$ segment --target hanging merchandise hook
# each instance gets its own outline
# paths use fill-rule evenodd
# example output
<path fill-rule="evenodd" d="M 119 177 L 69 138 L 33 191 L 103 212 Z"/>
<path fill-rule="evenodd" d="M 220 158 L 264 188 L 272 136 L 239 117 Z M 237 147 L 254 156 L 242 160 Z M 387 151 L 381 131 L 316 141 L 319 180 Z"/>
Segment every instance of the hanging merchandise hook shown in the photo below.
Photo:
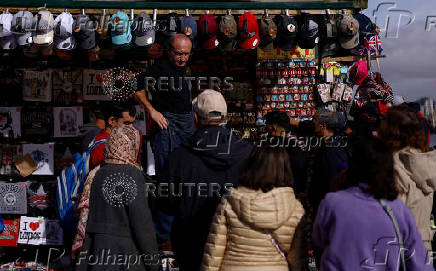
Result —
<path fill-rule="evenodd" d="M 87 15 L 85 13 L 85 9 L 82 9 L 82 15 Z"/>
<path fill-rule="evenodd" d="M 6 8 L 4 13 L 8 14 L 9 12 L 9 8 Z"/>
<path fill-rule="evenodd" d="M 48 4 L 44 3 L 44 6 L 36 8 L 38 9 L 36 10 L 46 10 L 47 9 L 47 5 Z"/>
<path fill-rule="evenodd" d="M 153 12 L 153 24 L 155 27 L 157 23 L 157 19 L 158 9 L 154 9 Z"/>
<path fill-rule="evenodd" d="M 289 9 L 285 9 L 285 15 L 288 16 L 289 16 Z"/>
<path fill-rule="evenodd" d="M 209 10 L 205 10 L 205 14 L 209 14 Z"/>
<path fill-rule="evenodd" d="M 268 17 L 269 15 L 269 10 L 267 9 L 265 9 L 264 12 L 265 17 Z"/>
<path fill-rule="evenodd" d="M 189 9 L 185 9 L 185 16 L 189 16 Z"/>
<path fill-rule="evenodd" d="M 130 18 L 133 22 L 134 18 L 134 9 L 130 9 Z"/>
<path fill-rule="evenodd" d="M 231 9 L 227 9 L 227 15 L 231 15 Z"/>
<path fill-rule="evenodd" d="M 169 10 L 168 11 L 169 14 L 173 12 L 172 11 L 171 9 Z"/>

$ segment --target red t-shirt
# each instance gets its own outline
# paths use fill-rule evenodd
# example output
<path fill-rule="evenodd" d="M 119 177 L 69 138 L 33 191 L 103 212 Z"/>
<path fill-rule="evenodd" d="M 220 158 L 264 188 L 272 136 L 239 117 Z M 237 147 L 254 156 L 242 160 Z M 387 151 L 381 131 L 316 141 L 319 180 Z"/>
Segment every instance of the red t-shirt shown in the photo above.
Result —
<path fill-rule="evenodd" d="M 90 154 L 90 170 L 91 170 L 103 162 L 103 156 L 104 152 L 105 142 L 102 143 L 96 147 L 94 149 Z M 105 130 L 104 129 L 100 131 L 100 133 L 96 135 L 95 141 L 98 141 L 102 139 L 107 139 L 107 138 L 109 135 L 109 133 Z"/>

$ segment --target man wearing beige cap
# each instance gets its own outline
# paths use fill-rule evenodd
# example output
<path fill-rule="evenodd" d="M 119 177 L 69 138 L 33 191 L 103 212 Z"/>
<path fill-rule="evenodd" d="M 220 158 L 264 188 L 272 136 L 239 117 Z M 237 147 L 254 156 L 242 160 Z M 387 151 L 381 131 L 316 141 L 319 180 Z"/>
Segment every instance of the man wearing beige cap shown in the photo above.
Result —
<path fill-rule="evenodd" d="M 168 162 L 165 168 L 165 181 L 170 188 L 169 197 L 160 196 L 165 211 L 174 216 L 174 221 L 171 234 L 172 247 L 181 270 L 195 271 L 200 269 L 203 253 L 203 248 L 206 242 L 211 222 L 221 197 L 229 187 L 237 184 L 238 176 L 238 167 L 248 155 L 252 148 L 250 144 L 237 138 L 234 133 L 225 128 L 227 112 L 227 106 L 224 98 L 221 93 L 213 90 L 204 90 L 193 100 L 194 119 L 197 129 L 189 141 L 183 144 L 168 156 Z M 171 187 L 175 188 L 172 193 Z"/>

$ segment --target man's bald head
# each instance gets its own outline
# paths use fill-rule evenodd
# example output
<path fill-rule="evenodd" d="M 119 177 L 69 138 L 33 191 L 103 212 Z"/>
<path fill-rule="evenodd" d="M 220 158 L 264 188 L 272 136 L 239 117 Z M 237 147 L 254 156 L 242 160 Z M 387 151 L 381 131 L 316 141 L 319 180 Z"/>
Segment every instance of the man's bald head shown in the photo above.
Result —
<path fill-rule="evenodd" d="M 169 59 L 175 66 L 180 67 L 184 67 L 189 59 L 190 54 L 192 49 L 192 43 L 190 39 L 184 34 L 176 34 L 170 38 L 169 43 Z"/>

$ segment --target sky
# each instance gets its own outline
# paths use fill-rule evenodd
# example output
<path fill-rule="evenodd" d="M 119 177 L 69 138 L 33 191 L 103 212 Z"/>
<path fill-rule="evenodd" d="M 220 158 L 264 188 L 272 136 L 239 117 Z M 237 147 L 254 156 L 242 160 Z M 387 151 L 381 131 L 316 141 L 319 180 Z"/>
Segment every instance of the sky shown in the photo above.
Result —
<path fill-rule="evenodd" d="M 423 97 L 431 97 L 436 99 L 436 0 L 368 0 L 368 8 L 363 13 L 372 19 L 382 30 L 381 36 L 383 49 L 382 54 L 387 57 L 380 59 L 380 70 L 386 82 L 390 84 L 395 94 L 403 96 L 406 101 L 413 101 Z M 378 68 L 374 60 L 372 69 L 378 72 Z"/>

